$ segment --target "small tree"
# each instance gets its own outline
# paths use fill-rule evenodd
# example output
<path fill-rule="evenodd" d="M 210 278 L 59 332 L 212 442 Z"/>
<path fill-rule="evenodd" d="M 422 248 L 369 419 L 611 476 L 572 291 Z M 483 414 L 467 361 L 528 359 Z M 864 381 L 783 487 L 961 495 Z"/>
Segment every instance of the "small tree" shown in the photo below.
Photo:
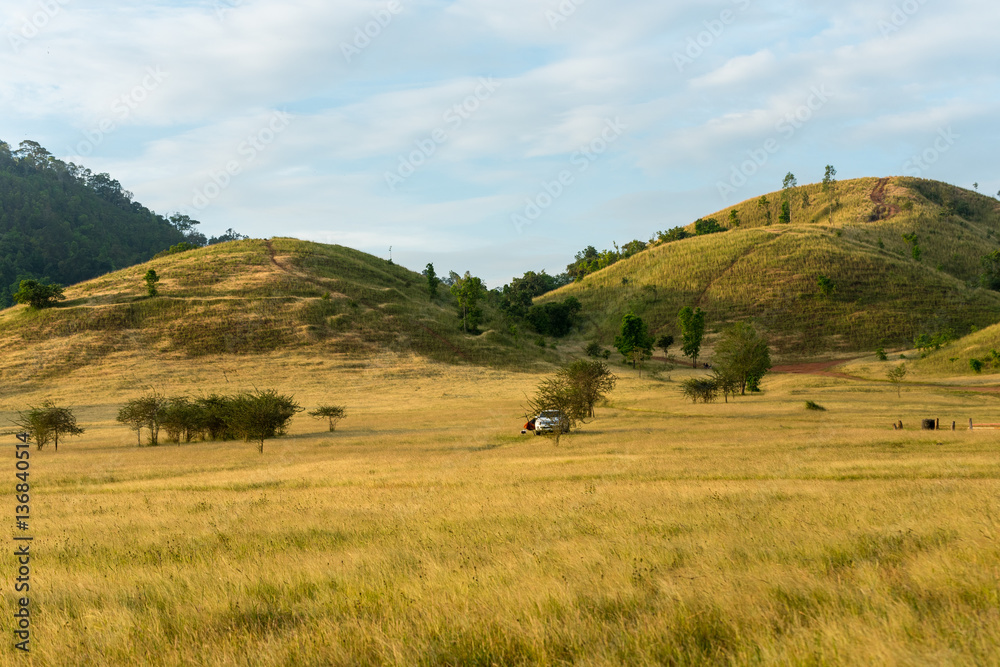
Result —
<path fill-rule="evenodd" d="M 136 432 L 141 446 L 141 429 L 145 427 L 150 431 L 149 446 L 157 446 L 160 427 L 162 423 L 163 411 L 167 401 L 164 396 L 155 391 L 150 391 L 149 393 L 139 398 L 130 401 L 120 409 L 116 418 L 118 422 L 126 424 Z"/>
<path fill-rule="evenodd" d="M 157 283 L 161 280 L 154 269 L 150 268 L 146 273 L 144 277 L 144 281 L 146 285 L 147 293 L 149 297 L 154 297 L 158 295 Z"/>
<path fill-rule="evenodd" d="M 766 225 L 770 225 L 772 222 L 772 214 L 770 206 L 770 202 L 766 196 L 767 195 L 762 195 L 757 202 L 757 206 L 764 216 Z"/>
<path fill-rule="evenodd" d="M 309 412 L 309 415 L 318 419 L 326 418 L 328 420 L 329 430 L 331 432 L 335 431 L 336 424 L 342 419 L 346 417 L 346 406 L 335 406 L 327 405 L 318 407 L 316 410 Z"/>
<path fill-rule="evenodd" d="M 482 316 L 482 311 L 479 304 L 486 297 L 486 290 L 485 285 L 481 279 L 472 275 L 467 271 L 463 277 L 458 277 L 451 286 L 450 291 L 457 298 L 459 311 L 458 315 L 462 322 L 462 329 L 467 332 L 476 332 Z"/>
<path fill-rule="evenodd" d="M 41 407 L 31 407 L 24 412 L 20 412 L 15 424 L 22 430 L 27 432 L 40 451 L 48 442 L 53 441 L 57 452 L 60 435 L 76 436 L 81 434 L 85 431 L 77 426 L 76 417 L 70 408 L 63 407 L 54 405 L 51 401 L 45 401 Z"/>
<path fill-rule="evenodd" d="M 697 359 L 700 352 L 705 326 L 705 313 L 699 308 L 693 308 L 686 306 L 678 312 L 678 318 L 681 330 L 682 342 L 682 351 L 684 355 L 692 359 L 692 366 L 697 368 Z"/>
<path fill-rule="evenodd" d="M 887 371 L 887 377 L 890 382 L 894 384 L 897 390 L 897 397 L 900 397 L 900 386 L 907 374 L 907 369 L 903 363 L 900 363 L 897 367 L 891 368 Z"/>
<path fill-rule="evenodd" d="M 437 276 L 434 267 L 432 263 L 428 263 L 423 273 L 426 278 L 430 299 L 435 299 L 441 281 Z"/>
<path fill-rule="evenodd" d="M 713 402 L 717 397 L 719 389 L 715 379 L 708 377 L 701 377 L 699 378 L 690 378 L 682 382 L 680 389 L 682 393 L 685 397 L 690 398 L 695 404 L 700 399 L 704 403 Z"/>
<path fill-rule="evenodd" d="M 41 309 L 53 306 L 60 300 L 64 300 L 63 287 L 58 284 L 43 284 L 35 280 L 28 279 L 20 282 L 19 289 L 13 296 L 15 303 L 26 304 L 35 309 Z"/>
<path fill-rule="evenodd" d="M 791 221 L 791 217 L 790 202 L 787 200 L 783 200 L 781 206 L 781 210 L 779 216 L 779 222 L 783 224 L 789 224 Z"/>
<path fill-rule="evenodd" d="M 735 228 L 740 226 L 741 222 L 739 217 L 739 213 L 738 209 L 731 209 L 729 213 L 728 219 L 728 223 L 731 228 Z"/>
<path fill-rule="evenodd" d="M 817 285 L 820 291 L 820 294 L 825 297 L 830 297 L 836 290 L 836 285 L 828 276 L 822 275 L 817 276 Z"/>
<path fill-rule="evenodd" d="M 259 453 L 263 453 L 264 440 L 285 434 L 288 423 L 294 415 L 302 409 L 291 396 L 279 394 L 274 390 L 258 390 L 252 393 L 243 393 L 233 398 L 227 407 L 227 422 L 235 433 L 249 442 L 258 442 Z"/>
<path fill-rule="evenodd" d="M 603 361 L 594 361 L 578 360 L 570 364 L 558 372 L 556 376 L 563 379 L 579 396 L 585 413 L 582 418 L 595 418 L 594 406 L 615 388 L 617 378 Z"/>
<path fill-rule="evenodd" d="M 717 377 L 717 383 L 725 394 L 728 387 L 734 386 L 743 396 L 748 388 L 752 391 L 758 390 L 761 380 L 771 367 L 768 341 L 760 335 L 752 325 L 746 322 L 741 322 L 728 327 L 721 335 L 716 345 L 713 362 Z"/>
<path fill-rule="evenodd" d="M 836 178 L 837 170 L 831 165 L 826 165 L 824 176 L 822 183 L 822 191 L 828 195 L 829 211 L 829 218 L 831 225 L 833 221 L 833 215 L 834 209 L 837 203 L 837 182 Z"/>
<path fill-rule="evenodd" d="M 670 334 L 659 336 L 656 342 L 656 347 L 657 347 L 663 350 L 665 357 L 668 353 L 668 349 L 674 344 L 674 337 Z"/>
<path fill-rule="evenodd" d="M 638 362 L 639 371 L 641 376 L 642 362 L 645 358 L 651 356 L 654 342 L 654 338 L 649 334 L 645 322 L 640 318 L 632 313 L 628 313 L 623 318 L 621 326 L 621 333 L 615 338 L 614 346 L 635 369 Z"/>

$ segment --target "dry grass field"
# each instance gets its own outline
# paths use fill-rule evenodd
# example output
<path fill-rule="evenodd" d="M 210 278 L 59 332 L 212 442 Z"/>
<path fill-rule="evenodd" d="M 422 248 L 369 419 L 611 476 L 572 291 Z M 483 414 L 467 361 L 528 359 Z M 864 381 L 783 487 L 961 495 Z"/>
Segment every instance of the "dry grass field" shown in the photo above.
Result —
<path fill-rule="evenodd" d="M 14 410 L 49 398 L 76 407 L 85 435 L 32 454 L 32 652 L 29 660 L 5 646 L 1 664 L 411 665 L 996 664 L 1000 656 L 1000 436 L 990 431 L 922 432 L 915 428 L 923 416 L 962 421 L 1000 412 L 995 397 L 927 386 L 904 386 L 901 396 L 883 382 L 796 375 L 769 375 L 762 395 L 704 406 L 681 400 L 677 381 L 696 371 L 678 370 L 642 377 L 621 367 L 619 387 L 595 419 L 561 440 L 519 435 L 524 398 L 542 375 L 441 364 L 388 354 L 360 360 L 293 350 L 257 358 L 213 357 L 151 361 L 132 351 L 0 397 L 0 418 L 9 423 Z M 267 441 L 262 455 L 251 444 L 232 442 L 136 447 L 134 434 L 113 421 L 118 406 L 139 392 L 142 384 L 172 395 L 273 387 L 292 394 L 308 409 L 324 402 L 344 403 L 350 416 L 329 434 L 323 422 L 298 414 L 287 437 Z M 14 609 L 12 557 L 0 559 L 5 608 Z M 14 439 L 7 436 L 6 473 L 13 489 Z M 827 411 L 806 411 L 805 400 L 815 400 Z"/>

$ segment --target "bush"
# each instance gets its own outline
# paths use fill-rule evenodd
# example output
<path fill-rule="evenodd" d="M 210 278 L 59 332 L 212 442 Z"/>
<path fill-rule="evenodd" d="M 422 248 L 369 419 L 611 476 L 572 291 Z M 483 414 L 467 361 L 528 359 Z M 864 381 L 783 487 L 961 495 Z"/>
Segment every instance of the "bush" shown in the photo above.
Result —
<path fill-rule="evenodd" d="M 979 374 L 983 369 L 984 364 L 981 360 L 977 359 L 970 359 L 969 363 L 970 367 L 975 373 Z"/>
<path fill-rule="evenodd" d="M 885 349 L 880 347 L 876 350 L 875 354 L 878 361 L 887 361 L 888 357 Z"/>
<path fill-rule="evenodd" d="M 12 296 L 15 302 L 21 304 L 28 304 L 30 308 L 40 309 L 56 305 L 57 301 L 65 299 L 62 286 L 58 284 L 45 284 L 30 279 L 20 281 L 19 290 Z"/>
<path fill-rule="evenodd" d="M 826 411 L 826 408 L 818 404 L 811 400 L 807 400 L 805 403 L 805 407 L 807 410 L 818 411 Z"/>
<path fill-rule="evenodd" d="M 691 378 L 684 381 L 681 386 L 681 391 L 684 396 L 691 399 L 695 404 L 699 399 L 704 403 L 712 402 L 716 399 L 719 392 L 719 388 L 717 383 L 713 378 Z"/>
<path fill-rule="evenodd" d="M 588 344 L 585 349 L 585 353 L 590 357 L 595 358 L 600 358 L 603 352 L 603 349 L 601 345 L 595 341 Z"/>
<path fill-rule="evenodd" d="M 309 412 L 309 415 L 320 420 L 324 418 L 328 420 L 329 430 L 331 432 L 335 431 L 336 425 L 340 420 L 346 417 L 346 406 L 341 406 L 324 405 L 317 408 L 316 410 Z"/>

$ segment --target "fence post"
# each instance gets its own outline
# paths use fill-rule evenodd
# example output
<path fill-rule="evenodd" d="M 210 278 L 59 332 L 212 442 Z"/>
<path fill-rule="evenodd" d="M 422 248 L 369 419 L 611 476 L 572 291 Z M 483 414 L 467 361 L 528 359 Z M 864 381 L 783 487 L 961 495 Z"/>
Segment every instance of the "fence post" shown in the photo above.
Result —
<path fill-rule="evenodd" d="M 952 426 L 952 430 L 955 431 L 956 429 L 956 423 L 957 422 L 953 421 Z"/>
<path fill-rule="evenodd" d="M 973 430 L 973 422 L 972 418 L 969 418 L 969 429 L 970 431 Z"/>

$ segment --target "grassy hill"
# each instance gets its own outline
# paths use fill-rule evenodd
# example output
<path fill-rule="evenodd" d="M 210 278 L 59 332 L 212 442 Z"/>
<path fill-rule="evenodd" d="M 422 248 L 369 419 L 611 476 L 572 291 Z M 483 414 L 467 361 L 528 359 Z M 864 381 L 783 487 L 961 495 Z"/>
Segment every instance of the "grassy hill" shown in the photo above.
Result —
<path fill-rule="evenodd" d="M 806 357 L 833 352 L 855 352 L 910 343 L 918 334 L 952 330 L 957 336 L 1000 321 L 1000 294 L 977 287 L 980 257 L 996 248 L 1000 231 L 1000 203 L 974 192 L 936 182 L 910 178 L 865 178 L 838 183 L 835 196 L 824 192 L 820 183 L 799 187 L 790 192 L 791 224 L 778 223 L 782 193 L 769 194 L 767 208 L 752 199 L 711 214 L 727 231 L 656 245 L 544 297 L 542 301 L 578 297 L 590 319 L 587 334 L 606 344 L 611 342 L 623 315 L 631 310 L 648 321 L 655 333 L 677 332 L 676 314 L 683 305 L 700 306 L 707 314 L 709 332 L 733 320 L 751 318 L 769 333 L 778 353 Z M 836 288 L 831 295 L 821 293 L 818 276 L 827 276 Z M 738 227 L 729 222 L 732 210 L 737 211 Z"/>
<path fill-rule="evenodd" d="M 113 355 L 136 355 L 175 359 L 232 354 L 263 354 L 291 348 L 313 347 L 316 354 L 367 356 L 384 351 L 412 353 L 439 360 L 501 366 L 526 364 L 556 355 L 514 334 L 488 331 L 477 337 L 460 332 L 455 309 L 445 288 L 432 303 L 422 275 L 350 248 L 286 239 L 236 241 L 170 255 L 67 288 L 67 299 L 57 307 L 36 311 L 20 305 L 0 313 L 0 346 L 17 354 L 0 355 L 0 372 L 6 381 L 46 377 L 74 370 Z M 143 276 L 152 267 L 161 278 L 158 298 L 146 297 Z"/>

